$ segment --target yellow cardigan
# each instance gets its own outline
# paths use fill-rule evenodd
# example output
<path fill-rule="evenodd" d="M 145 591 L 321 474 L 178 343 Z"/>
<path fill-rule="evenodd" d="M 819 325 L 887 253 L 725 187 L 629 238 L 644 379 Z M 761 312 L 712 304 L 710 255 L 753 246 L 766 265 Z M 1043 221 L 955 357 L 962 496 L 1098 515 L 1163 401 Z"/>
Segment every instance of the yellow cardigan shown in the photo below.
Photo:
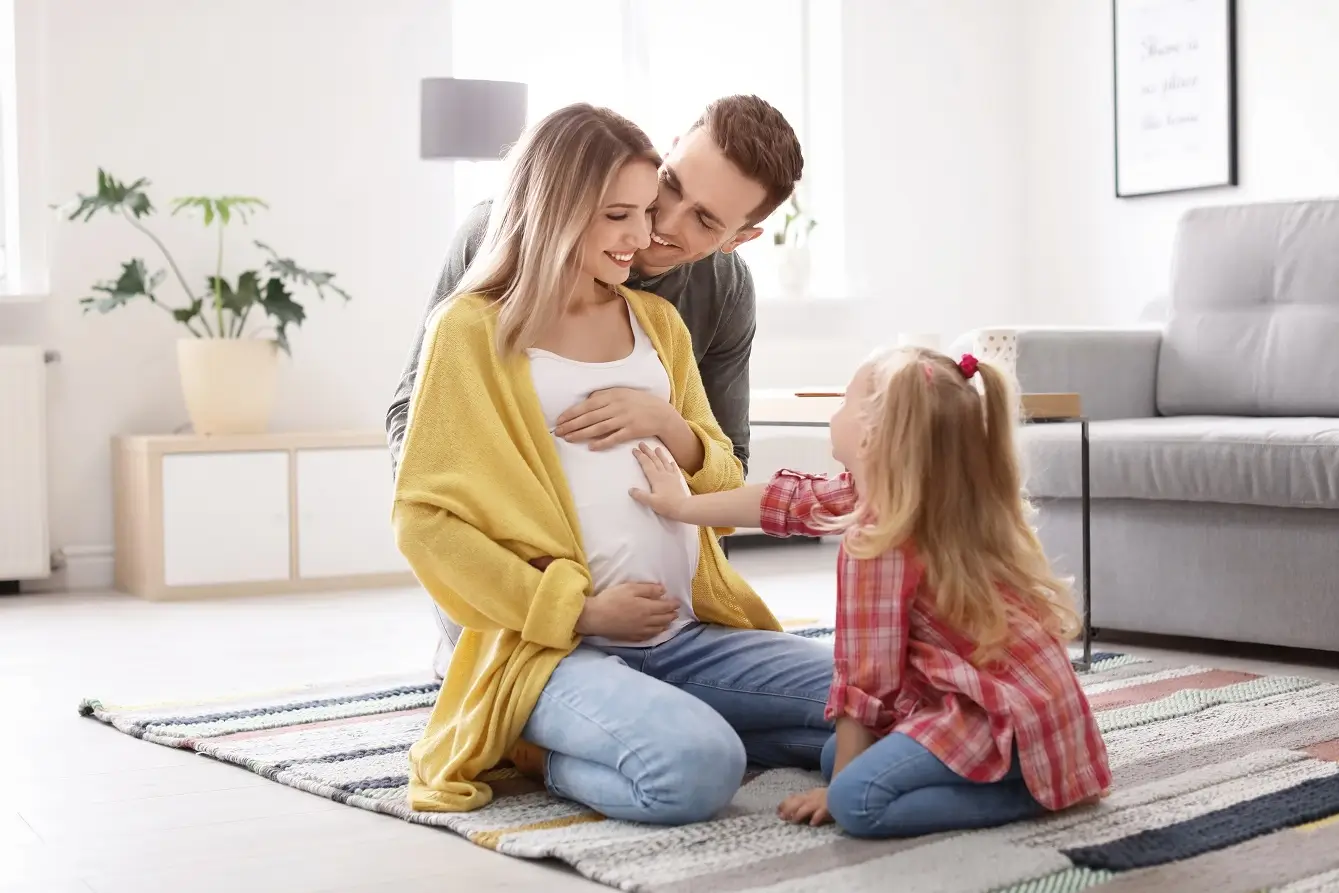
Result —
<path fill-rule="evenodd" d="M 447 614 L 464 628 L 426 730 L 410 751 L 409 803 L 415 810 L 464 811 L 487 805 L 493 792 L 478 776 L 497 764 L 516 742 L 555 666 L 580 642 L 574 627 L 591 587 L 574 503 L 533 385 L 525 353 L 499 356 L 495 346 L 496 312 L 484 298 L 471 295 L 452 300 L 428 323 L 395 490 L 393 521 L 398 545 L 421 583 Z M 690 335 L 673 305 L 650 293 L 621 290 L 656 348 L 671 381 L 671 402 L 706 448 L 703 468 L 687 479 L 692 492 L 714 492 L 742 486 L 742 469 L 710 409 L 691 348 Z M 752 629 L 780 629 L 778 622 L 752 589 L 725 561 L 715 536 L 705 528 L 700 532 L 701 556 L 693 583 L 693 609 L 703 622 Z M 527 562 L 542 555 L 556 559 L 542 573 Z"/>

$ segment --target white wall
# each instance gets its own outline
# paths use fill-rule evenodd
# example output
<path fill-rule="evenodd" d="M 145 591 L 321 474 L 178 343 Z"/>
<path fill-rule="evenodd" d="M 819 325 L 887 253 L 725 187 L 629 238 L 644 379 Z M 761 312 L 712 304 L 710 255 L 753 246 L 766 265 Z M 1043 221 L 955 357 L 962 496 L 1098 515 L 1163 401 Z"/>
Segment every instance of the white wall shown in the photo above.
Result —
<path fill-rule="evenodd" d="M 841 384 L 868 349 L 902 331 L 956 333 L 994 323 L 1127 321 L 1164 286 L 1173 221 L 1189 204 L 1339 193 L 1339 4 L 1329 0 L 1239 0 L 1242 189 L 1188 196 L 1118 201 L 1111 196 L 1110 0 L 844 0 L 840 7 L 840 130 L 841 164 L 848 303 L 761 307 L 754 385 Z M 45 22 L 17 39 L 39 40 L 47 131 L 41 205 L 91 189 L 98 164 L 123 177 L 149 176 L 160 205 L 176 194 L 226 192 L 259 193 L 274 209 L 235 235 L 238 252 L 253 233 L 308 265 L 333 269 L 356 300 L 346 307 L 313 305 L 285 372 L 276 428 L 377 428 L 451 233 L 451 168 L 417 159 L 418 79 L 450 72 L 447 0 L 122 0 L 114 4 L 56 0 L 16 0 L 23 11 L 42 10 Z M 0 309 L 0 343 L 41 343 L 63 353 L 51 388 L 53 542 L 58 546 L 104 546 L 112 542 L 108 437 L 116 433 L 171 430 L 187 422 L 174 369 L 176 328 L 151 306 L 102 317 L 81 315 L 74 301 L 134 253 L 156 262 L 151 246 L 112 219 L 92 225 L 58 225 L 50 241 L 52 297 L 41 305 Z M 198 279 L 209 264 L 211 245 L 194 223 L 162 217 L 157 227 Z"/>
<path fill-rule="evenodd" d="M 1017 3 L 986 0 L 847 0 L 843 5 L 843 59 L 847 261 L 852 293 L 872 303 L 869 321 L 890 337 L 898 331 L 939 332 L 947 337 L 978 326 L 1015 321 L 1024 310 L 1022 232 L 1024 213 L 1024 23 Z"/>
<path fill-rule="evenodd" d="M 450 235 L 450 167 L 418 159 L 418 79 L 449 72 L 449 35 L 445 0 L 122 0 L 116 3 L 19 0 L 45 12 L 45 26 L 17 38 L 42 41 L 49 152 L 41 185 L 46 205 L 93 190 L 99 164 L 122 178 L 149 177 L 158 206 L 182 194 L 242 193 L 263 196 L 273 210 L 231 235 L 234 265 L 255 236 L 308 266 L 333 271 L 355 298 L 348 306 L 308 304 L 309 320 L 293 339 L 293 362 L 285 364 L 275 428 L 380 428 L 415 327 L 431 292 Z M 75 303 L 95 281 L 116 276 L 119 261 L 137 255 L 159 266 L 151 244 L 110 217 L 92 224 L 61 224 L 50 234 L 51 298 L 40 305 L 0 308 L 0 343 L 38 343 L 60 351 L 63 361 L 52 369 L 51 401 L 53 545 L 102 547 L 112 542 L 109 439 L 113 434 L 172 431 L 188 421 L 177 383 L 174 349 L 179 332 L 163 312 L 147 305 L 104 316 L 83 316 Z M 202 282 L 212 263 L 211 242 L 198 223 L 162 215 L 152 222 L 195 282 Z"/>
<path fill-rule="evenodd" d="M 1117 200 L 1114 196 L 1113 163 L 1111 8 L 1110 0 L 1030 0 L 1027 9 L 1027 258 L 1026 289 L 1031 317 L 1050 324 L 1098 324 L 1132 322 L 1146 303 L 1166 294 L 1175 221 L 1188 208 L 1200 205 L 1339 195 L 1339 4 L 1331 0 L 1237 0 L 1239 187 L 1175 195 Z"/>
<path fill-rule="evenodd" d="M 839 4 L 815 4 L 815 15 L 840 17 L 840 48 L 814 57 L 811 66 L 840 65 L 839 76 L 820 71 L 825 81 L 840 84 L 840 96 L 813 96 L 815 118 L 835 122 L 841 132 L 810 135 L 805 151 L 839 151 L 841 159 L 824 159 L 820 175 L 839 174 L 843 200 L 835 204 L 842 221 L 846 281 L 838 296 L 824 283 L 814 283 L 814 293 L 847 299 L 803 304 L 759 303 L 759 334 L 754 346 L 753 385 L 764 389 L 843 384 L 872 347 L 894 341 L 899 332 L 939 333 L 944 344 L 970 328 L 1027 321 L 1024 256 L 1026 103 L 1023 45 L 1026 24 L 1015 0 L 844 0 Z M 824 103 L 840 103 L 836 113 Z"/>
<path fill-rule="evenodd" d="M 262 195 L 274 209 L 234 236 L 234 262 L 254 234 L 307 265 L 334 270 L 356 299 L 348 306 L 309 305 L 310 320 L 294 339 L 294 360 L 285 367 L 275 428 L 378 428 L 451 232 L 450 166 L 417 159 L 417 80 L 449 72 L 449 18 L 446 0 L 138 0 L 93 4 L 67 0 L 18 0 L 23 42 L 40 58 L 45 133 L 42 164 L 20 172 L 46 206 L 90 190 L 99 164 L 122 178 L 149 176 L 160 208 L 176 195 L 231 192 Z M 841 134 L 824 145 L 843 145 L 844 227 L 851 304 L 761 312 L 754 384 L 763 387 L 842 383 L 869 348 L 901 331 L 956 331 L 1016 317 L 1023 307 L 1021 254 L 1022 78 L 1019 19 L 994 0 L 848 1 L 841 5 Z M 75 303 L 95 281 L 116 275 L 120 260 L 137 255 L 157 265 L 153 249 L 136 233 L 110 218 L 91 225 L 60 224 L 48 239 L 52 297 L 37 305 L 0 308 L 0 342 L 42 344 L 61 353 L 51 386 L 53 544 L 77 550 L 111 545 L 109 438 L 116 433 L 171 431 L 187 422 L 177 383 L 174 344 L 179 330 L 149 305 L 104 316 L 83 316 Z M 197 282 L 209 268 L 212 244 L 195 223 L 163 216 L 153 224 Z"/>

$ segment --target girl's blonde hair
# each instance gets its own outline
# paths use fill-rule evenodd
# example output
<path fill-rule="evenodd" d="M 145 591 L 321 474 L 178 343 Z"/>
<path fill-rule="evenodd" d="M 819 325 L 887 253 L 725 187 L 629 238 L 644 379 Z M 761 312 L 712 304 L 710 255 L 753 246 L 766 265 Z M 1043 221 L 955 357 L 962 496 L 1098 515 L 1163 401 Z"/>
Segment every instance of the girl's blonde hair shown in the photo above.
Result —
<path fill-rule="evenodd" d="M 579 283 L 583 235 L 599 209 L 603 197 L 624 164 L 638 158 L 659 166 L 661 158 L 644 132 L 632 122 L 610 110 L 579 102 L 556 110 L 529 128 L 506 156 L 507 178 L 502 195 L 494 201 L 482 246 L 450 297 L 478 293 L 493 299 L 499 307 L 497 338 L 499 352 L 517 352 L 533 346 L 542 333 L 560 316 Z"/>
<path fill-rule="evenodd" d="M 977 363 L 980 391 L 959 364 L 937 352 L 916 348 L 877 354 L 867 362 L 872 388 L 866 405 L 860 505 L 843 523 L 847 552 L 856 557 L 874 557 L 894 547 L 908 547 L 923 565 L 936 616 L 976 645 L 974 660 L 988 660 L 1008 639 L 1011 622 L 1025 614 L 1058 639 L 1071 639 L 1080 629 L 1069 585 L 1054 574 L 1030 522 L 1034 512 L 1023 491 L 1015 437 L 1018 403 L 1009 378 L 988 363 Z"/>

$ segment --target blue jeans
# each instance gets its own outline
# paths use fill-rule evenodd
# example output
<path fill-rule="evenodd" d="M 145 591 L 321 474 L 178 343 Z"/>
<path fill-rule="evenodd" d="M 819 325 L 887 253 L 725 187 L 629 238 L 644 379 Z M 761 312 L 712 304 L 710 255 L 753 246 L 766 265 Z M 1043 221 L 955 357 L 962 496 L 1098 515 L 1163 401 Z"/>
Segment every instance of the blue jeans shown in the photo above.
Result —
<path fill-rule="evenodd" d="M 832 647 L 786 633 L 740 630 L 694 623 L 666 643 L 650 648 L 595 647 L 583 643 L 557 665 L 522 732 L 524 739 L 547 750 L 547 785 L 552 794 L 585 804 L 611 818 L 662 824 L 679 824 L 709 819 L 729 803 L 740 786 L 748 761 L 768 767 L 789 766 L 816 769 L 833 726 L 823 716 L 833 668 Z"/>
<path fill-rule="evenodd" d="M 911 837 L 943 831 L 988 828 L 1037 816 L 1045 812 L 1024 784 L 1016 748 L 1010 769 L 999 781 L 988 783 L 971 782 L 953 772 L 927 749 L 903 733 L 893 733 L 877 741 L 833 778 L 832 773 L 836 751 L 834 735 L 825 745 L 822 755 L 822 774 L 829 783 L 827 799 L 829 813 L 841 829 L 857 838 Z"/>

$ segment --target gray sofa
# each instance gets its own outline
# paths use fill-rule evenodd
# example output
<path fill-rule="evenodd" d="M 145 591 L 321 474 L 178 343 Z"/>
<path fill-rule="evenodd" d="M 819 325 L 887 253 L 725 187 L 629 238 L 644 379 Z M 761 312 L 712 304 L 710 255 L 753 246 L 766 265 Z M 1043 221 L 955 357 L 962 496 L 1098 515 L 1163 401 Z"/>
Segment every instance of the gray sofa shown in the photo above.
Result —
<path fill-rule="evenodd" d="M 1339 201 L 1309 201 L 1195 209 L 1184 216 L 1177 231 L 1168 320 L 1159 327 L 1124 330 L 1019 329 L 1018 380 L 1024 392 L 1079 392 L 1091 419 L 1091 459 L 1093 624 L 1099 628 L 1339 651 Z M 1066 573 L 1079 574 L 1080 469 L 1076 427 L 1034 425 L 1023 430 L 1029 489 L 1041 507 L 1040 530 L 1049 555 Z"/>

